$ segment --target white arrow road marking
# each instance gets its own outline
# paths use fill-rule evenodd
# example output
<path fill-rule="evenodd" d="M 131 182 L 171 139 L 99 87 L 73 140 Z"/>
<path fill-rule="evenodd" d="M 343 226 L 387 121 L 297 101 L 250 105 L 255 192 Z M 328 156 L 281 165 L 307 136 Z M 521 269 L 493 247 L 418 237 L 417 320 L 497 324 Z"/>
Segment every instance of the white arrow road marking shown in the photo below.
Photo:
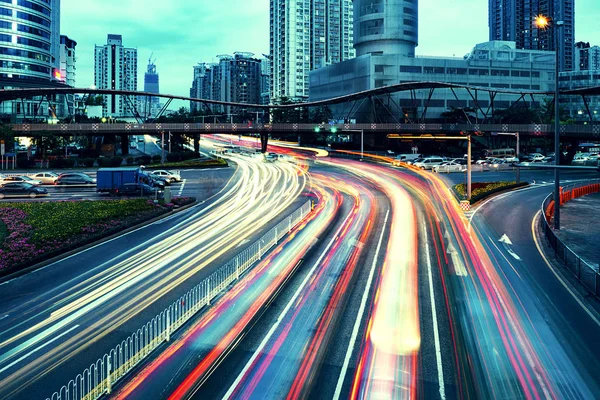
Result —
<path fill-rule="evenodd" d="M 512 245 L 513 244 L 509 238 L 505 233 L 498 241 L 504 243 L 508 245 Z"/>
<path fill-rule="evenodd" d="M 504 246 L 506 250 L 512 257 L 518 261 L 521 261 L 521 259 L 509 246 L 513 245 L 512 241 L 509 238 L 505 233 L 498 241 L 504 244 Z"/>

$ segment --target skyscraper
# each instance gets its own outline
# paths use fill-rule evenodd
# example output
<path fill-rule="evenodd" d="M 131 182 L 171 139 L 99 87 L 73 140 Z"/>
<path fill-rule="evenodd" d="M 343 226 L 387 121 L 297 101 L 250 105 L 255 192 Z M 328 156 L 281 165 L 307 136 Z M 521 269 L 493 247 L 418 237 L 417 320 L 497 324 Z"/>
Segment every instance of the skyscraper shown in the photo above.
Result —
<path fill-rule="evenodd" d="M 351 0 L 270 0 L 270 58 L 272 62 L 271 71 L 271 98 L 275 100 L 286 97 L 298 100 L 307 99 L 309 86 L 308 75 L 309 71 L 354 57 L 353 40 L 353 9 Z"/>
<path fill-rule="evenodd" d="M 96 45 L 95 49 L 94 66 L 95 64 L 94 83 L 98 89 L 111 89 L 137 91 L 137 49 L 123 47 L 122 35 L 109 34 L 107 38 L 107 44 L 100 46 Z M 104 103 L 103 110 L 104 116 L 115 117 L 130 117 L 134 115 L 135 105 L 136 99 L 128 96 L 108 95 L 104 97 Z"/>
<path fill-rule="evenodd" d="M 415 57 L 415 49 L 418 43 L 418 6 L 417 1 L 391 0 L 386 1 L 380 0 L 354 0 L 354 45 L 357 55 L 372 54 L 378 55 L 385 54 L 396 54 L 411 57 Z"/>
<path fill-rule="evenodd" d="M 219 55 L 219 63 L 208 64 L 200 63 L 194 67 L 194 78 L 190 92 L 190 97 L 231 102 L 256 104 L 260 102 L 261 94 L 261 60 L 253 57 L 253 53 L 237 52 L 232 55 Z M 241 114 L 244 110 L 235 109 L 229 106 L 210 105 L 211 110 L 216 113 Z M 194 111 L 203 109 L 199 103 L 191 102 L 190 109 Z"/>
<path fill-rule="evenodd" d="M 569 71 L 574 69 L 574 58 L 573 54 L 574 44 L 574 0 L 489 0 L 489 36 L 491 40 L 514 41 L 519 49 L 540 50 L 554 51 L 555 47 L 554 34 L 558 31 L 560 44 L 559 65 L 560 71 Z M 554 20 L 563 21 L 565 25 L 561 28 L 541 30 L 534 25 L 534 19 L 540 15 L 547 16 Z"/>
<path fill-rule="evenodd" d="M 60 35 L 60 76 L 62 81 L 69 86 L 75 87 L 76 83 L 76 58 L 75 49 L 77 44 L 78 43 L 64 35 Z M 69 115 L 74 115 L 75 99 L 73 94 L 64 95 L 65 104 Z"/>
<path fill-rule="evenodd" d="M 599 71 L 600 69 L 600 46 L 590 46 L 590 44 L 586 42 L 578 42 L 575 44 L 574 59 L 574 70 L 577 71 L 588 71 L 586 70 Z"/>
<path fill-rule="evenodd" d="M 159 94 L 159 75 L 158 75 L 155 63 L 156 60 L 152 60 L 152 54 L 148 61 L 147 70 L 144 76 L 144 92 Z M 160 111 L 160 98 L 156 97 L 149 97 L 143 96 L 140 102 L 141 114 L 147 117 L 155 117 Z"/>
<path fill-rule="evenodd" d="M 0 27 L 3 31 L 0 40 L 0 88 L 21 87 L 43 87 L 54 86 L 63 82 L 60 73 L 60 0 L 49 0 L 45 1 L 0 1 Z M 0 106 L 0 113 L 15 121 L 23 119 L 36 120 L 42 118 L 47 118 L 56 114 L 62 115 L 62 95 L 52 104 L 38 98 L 21 101 L 5 101 Z"/>

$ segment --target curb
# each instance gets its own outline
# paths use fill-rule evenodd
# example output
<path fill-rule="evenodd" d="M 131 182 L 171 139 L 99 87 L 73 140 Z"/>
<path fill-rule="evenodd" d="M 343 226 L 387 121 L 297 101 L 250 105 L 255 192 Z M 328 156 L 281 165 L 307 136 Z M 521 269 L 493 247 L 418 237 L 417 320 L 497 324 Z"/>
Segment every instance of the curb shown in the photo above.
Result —
<path fill-rule="evenodd" d="M 186 210 L 201 203 L 197 201 L 186 205 L 145 221 L 139 223 L 123 230 L 101 238 L 89 243 L 48 259 L 6 275 L 0 276 L 0 284 L 19 277 L 59 261 L 80 252 L 126 234 L 130 232 L 151 224 L 167 217 Z"/>

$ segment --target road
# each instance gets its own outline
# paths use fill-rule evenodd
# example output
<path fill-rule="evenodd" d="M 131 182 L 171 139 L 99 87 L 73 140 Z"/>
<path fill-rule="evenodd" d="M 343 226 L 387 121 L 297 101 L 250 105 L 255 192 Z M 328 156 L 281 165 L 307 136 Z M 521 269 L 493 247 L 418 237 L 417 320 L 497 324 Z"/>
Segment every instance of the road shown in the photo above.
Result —
<path fill-rule="evenodd" d="M 594 371 L 599 359 L 597 353 L 598 321 L 594 310 L 581 301 L 580 297 L 548 271 L 548 266 L 538 251 L 530 228 L 542 198 L 550 188 L 550 183 L 539 183 L 523 191 L 512 192 L 482 206 L 469 223 L 448 192 L 447 185 L 437 174 L 409 171 L 349 160 L 320 160 L 311 171 L 315 186 L 327 191 L 338 190 L 340 202 L 339 217 L 325 235 L 319 235 L 319 245 L 303 259 L 295 275 L 284 282 L 277 297 L 261 304 L 267 304 L 257 320 L 253 319 L 229 339 L 236 342 L 217 358 L 210 359 L 213 349 L 224 349 L 218 342 L 206 340 L 198 330 L 194 340 L 206 347 L 188 346 L 184 364 L 161 364 L 160 375 L 139 374 L 134 380 L 136 390 L 120 392 L 120 398 L 184 398 L 310 397 L 315 398 L 460 398 L 597 398 L 600 393 Z M 159 375 L 170 382 L 158 394 L 153 383 Z M 275 255 L 272 264 L 292 255 L 283 251 Z M 238 292 L 245 303 L 253 301 Z M 511 239 L 499 240 L 507 232 Z"/>
<path fill-rule="evenodd" d="M 269 164 L 253 159 L 231 156 L 238 167 L 218 194 L 202 204 L 151 225 L 74 255 L 28 275 L 1 284 L 3 299 L 0 312 L 0 398 L 41 398 L 49 395 L 150 319 L 192 286 L 211 273 L 254 237 L 271 226 L 297 205 L 306 184 L 306 176 L 293 164 Z"/>

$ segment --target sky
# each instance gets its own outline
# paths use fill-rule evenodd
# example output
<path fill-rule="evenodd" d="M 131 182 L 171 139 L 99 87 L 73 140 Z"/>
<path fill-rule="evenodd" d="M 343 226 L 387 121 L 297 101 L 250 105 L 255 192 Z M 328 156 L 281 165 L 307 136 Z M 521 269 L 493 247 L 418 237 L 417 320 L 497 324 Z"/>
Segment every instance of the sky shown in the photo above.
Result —
<path fill-rule="evenodd" d="M 208 1 L 173 0 L 163 1 L 133 0 L 61 0 L 61 33 L 76 41 L 77 70 L 76 87 L 90 87 L 93 83 L 93 67 L 94 45 L 104 45 L 108 34 L 122 34 L 124 46 L 138 48 L 138 90 L 143 90 L 143 78 L 149 56 L 153 53 L 160 79 L 160 93 L 188 96 L 193 74 L 193 66 L 200 62 L 217 61 L 216 55 L 231 54 L 236 51 L 251 52 L 258 56 L 269 52 L 269 0 L 228 0 Z M 469 52 L 475 44 L 488 41 L 487 0 L 419 0 L 419 43 L 416 55 L 435 56 L 462 56 Z M 600 0 L 575 0 L 576 40 L 600 45 L 600 26 L 597 22 L 600 12 Z"/>

